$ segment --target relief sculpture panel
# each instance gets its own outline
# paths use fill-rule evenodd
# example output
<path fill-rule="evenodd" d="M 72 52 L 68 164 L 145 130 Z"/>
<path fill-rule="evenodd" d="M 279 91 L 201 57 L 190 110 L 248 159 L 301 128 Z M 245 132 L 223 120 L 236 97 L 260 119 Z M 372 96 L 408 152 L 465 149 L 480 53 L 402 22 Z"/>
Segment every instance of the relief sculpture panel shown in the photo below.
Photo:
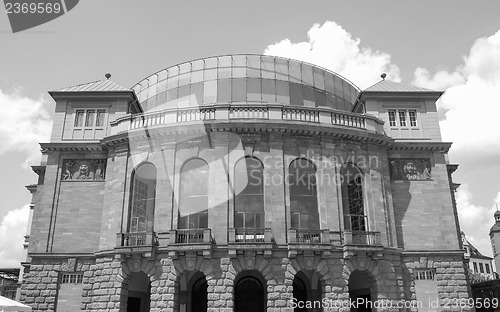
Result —
<path fill-rule="evenodd" d="M 101 181 L 105 179 L 106 159 L 97 159 L 89 160 L 85 159 L 79 160 L 70 160 L 68 159 L 63 161 L 63 168 L 61 178 L 61 180 L 66 181 Z"/>
<path fill-rule="evenodd" d="M 414 180 L 431 180 L 431 167 L 429 159 L 417 159 L 413 158 L 409 159 L 405 158 L 398 158 L 396 159 L 389 159 L 390 167 L 390 172 L 391 180 L 407 180 L 411 181 Z"/>

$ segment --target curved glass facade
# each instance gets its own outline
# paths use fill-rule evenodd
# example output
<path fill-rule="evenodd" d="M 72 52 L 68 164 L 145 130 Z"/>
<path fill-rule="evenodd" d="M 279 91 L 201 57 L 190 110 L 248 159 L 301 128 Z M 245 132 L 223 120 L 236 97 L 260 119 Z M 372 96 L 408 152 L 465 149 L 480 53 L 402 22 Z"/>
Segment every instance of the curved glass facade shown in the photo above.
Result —
<path fill-rule="evenodd" d="M 145 112 L 178 107 L 192 107 L 217 104 L 243 104 L 247 103 L 264 104 L 276 104 L 311 107 L 321 106 L 346 111 L 351 111 L 361 90 L 344 78 L 328 70 L 303 62 L 278 57 L 258 55 L 227 55 L 222 56 L 200 59 L 176 65 L 158 72 L 136 84 L 133 88 Z"/>

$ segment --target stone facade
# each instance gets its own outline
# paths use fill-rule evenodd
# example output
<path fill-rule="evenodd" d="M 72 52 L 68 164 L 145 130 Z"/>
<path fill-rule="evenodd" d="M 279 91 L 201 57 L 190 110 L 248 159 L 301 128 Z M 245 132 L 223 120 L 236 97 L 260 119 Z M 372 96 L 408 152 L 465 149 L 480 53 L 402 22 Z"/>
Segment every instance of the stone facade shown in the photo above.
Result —
<path fill-rule="evenodd" d="M 234 65 L 244 59 L 249 63 L 230 69 L 232 79 L 223 78 L 228 69 L 196 69 L 198 60 L 190 63 L 190 80 L 170 68 L 153 75 L 130 90 L 106 80 L 88 84 L 83 93 L 78 86 L 50 92 L 56 103 L 56 114 L 51 142 L 42 144 L 43 163 L 35 168 L 40 176 L 33 201 L 35 207 L 21 299 L 38 311 L 217 311 L 295 311 L 304 306 L 309 311 L 350 311 L 350 300 L 369 300 L 373 311 L 448 311 L 450 300 L 470 297 L 451 178 L 451 168 L 445 157 L 451 144 L 441 141 L 434 103 L 442 93 L 382 81 L 364 92 L 337 75 L 305 63 L 264 56 L 233 56 Z M 255 183 L 237 190 L 242 172 Z M 235 168 L 251 159 L 252 165 L 239 171 Z M 302 77 L 292 76 L 298 65 Z M 258 70 L 251 66 L 256 59 L 260 61 Z M 423 300 L 423 306 L 409 306 Z M 218 79 L 209 78 L 216 70 Z M 308 172 L 305 180 L 298 174 Z M 177 88 L 168 87 L 174 80 Z M 227 57 L 219 57 L 218 65 Z M 213 58 L 203 62 L 211 65 Z"/>

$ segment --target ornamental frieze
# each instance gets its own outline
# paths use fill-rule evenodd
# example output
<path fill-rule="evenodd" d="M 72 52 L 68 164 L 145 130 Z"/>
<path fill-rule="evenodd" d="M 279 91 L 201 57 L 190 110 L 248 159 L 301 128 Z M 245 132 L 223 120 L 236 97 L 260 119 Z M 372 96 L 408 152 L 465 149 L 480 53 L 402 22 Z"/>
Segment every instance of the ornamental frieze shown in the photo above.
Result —
<path fill-rule="evenodd" d="M 100 181 L 104 180 L 105 176 L 106 166 L 106 159 L 96 159 L 90 160 L 86 159 L 76 160 L 70 160 L 68 159 L 63 161 L 63 168 L 61 176 L 61 180 L 66 181 Z"/>
<path fill-rule="evenodd" d="M 431 168 L 429 159 L 421 158 L 398 158 L 396 159 L 389 159 L 390 169 L 390 174 L 391 180 L 415 181 L 422 180 L 431 180 Z"/>

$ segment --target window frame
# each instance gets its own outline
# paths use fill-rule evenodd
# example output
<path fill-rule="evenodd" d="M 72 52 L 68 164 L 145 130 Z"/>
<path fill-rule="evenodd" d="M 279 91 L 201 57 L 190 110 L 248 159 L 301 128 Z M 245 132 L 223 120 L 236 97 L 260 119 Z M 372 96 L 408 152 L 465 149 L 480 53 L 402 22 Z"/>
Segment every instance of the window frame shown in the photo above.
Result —
<path fill-rule="evenodd" d="M 286 180 L 286 183 L 288 187 L 288 194 L 290 199 L 289 203 L 290 207 L 290 229 L 307 230 L 317 230 L 321 229 L 321 223 L 319 210 L 319 206 L 318 181 L 318 172 L 316 164 L 312 160 L 302 157 L 293 159 L 288 166 L 288 176 Z M 293 194 L 293 186 L 290 182 L 293 175 L 291 172 L 292 164 L 299 161 L 304 161 L 309 163 L 311 167 L 314 172 L 314 184 L 308 184 L 307 188 L 309 189 L 310 185 L 314 185 L 314 191 L 310 191 L 310 194 Z M 314 196 L 315 202 L 315 214 L 305 213 L 293 210 L 292 203 L 292 195 L 296 198 L 308 198 L 312 199 Z M 299 167 L 294 168 L 297 172 L 301 173 L 300 169 L 307 168 L 299 166 Z M 307 227 L 304 228 L 303 221 L 307 215 Z M 299 224 L 291 224 L 294 223 L 297 218 Z M 316 220 L 312 219 L 311 220 L 311 216 L 316 217 Z"/>
<path fill-rule="evenodd" d="M 419 108 L 398 108 L 388 107 L 387 110 L 388 121 L 390 129 L 396 130 L 399 129 L 420 129 L 420 115 Z"/>
<path fill-rule="evenodd" d="M 106 128 L 108 115 L 108 108 L 98 107 L 90 107 L 86 108 L 78 107 L 73 107 L 73 121 L 72 126 L 73 130 L 103 130 Z M 88 114 L 93 111 L 94 115 L 92 119 L 92 125 L 87 125 Z M 83 112 L 81 122 L 77 123 L 79 114 L 79 112 Z M 99 120 L 100 112 L 102 115 L 102 124 L 96 125 Z"/>
<path fill-rule="evenodd" d="M 246 156 L 241 158 L 235 163 L 233 172 L 234 190 L 238 190 L 237 179 L 236 175 L 240 162 L 245 162 L 245 166 L 247 163 L 247 159 L 254 161 L 259 164 L 259 168 L 255 167 L 254 170 L 260 170 L 260 175 L 259 177 L 261 182 L 259 186 L 260 193 L 244 193 L 246 188 L 242 189 L 240 193 L 237 194 L 233 192 L 234 212 L 234 220 L 233 224 L 234 228 L 239 229 L 261 229 L 265 228 L 265 208 L 266 204 L 265 199 L 264 167 L 264 165 L 259 158 L 252 156 Z M 261 196 L 262 206 L 262 210 L 257 212 L 253 211 L 238 211 L 238 196 L 246 196 Z M 236 221 L 238 215 L 241 215 L 242 221 L 242 226 L 237 226 Z M 253 226 L 247 226 L 247 219 L 251 216 L 253 220 Z M 263 226 L 258 226 L 257 222 L 259 218 Z M 252 175 L 247 168 L 247 178 L 248 174 Z"/>
<path fill-rule="evenodd" d="M 180 168 L 179 173 L 179 190 L 178 188 L 179 199 L 177 213 L 177 229 L 183 230 L 187 230 L 202 229 L 209 228 L 208 219 L 208 215 L 210 194 L 208 184 L 209 179 L 210 181 L 210 167 L 208 163 L 205 159 L 198 157 L 193 157 L 188 159 L 184 162 Z M 190 162 L 195 160 L 199 160 L 203 162 L 206 167 L 207 173 L 206 172 L 207 186 L 206 195 L 202 194 L 193 194 L 184 196 L 183 175 L 184 169 Z M 193 213 L 189 213 L 185 216 L 181 216 L 181 212 L 184 204 L 184 201 L 189 198 L 195 198 L 198 197 L 206 197 L 207 206 L 205 210 L 201 210 L 197 212 Z M 197 227 L 190 227 L 191 224 L 199 225 Z M 203 221 L 202 227 L 200 225 Z"/>

